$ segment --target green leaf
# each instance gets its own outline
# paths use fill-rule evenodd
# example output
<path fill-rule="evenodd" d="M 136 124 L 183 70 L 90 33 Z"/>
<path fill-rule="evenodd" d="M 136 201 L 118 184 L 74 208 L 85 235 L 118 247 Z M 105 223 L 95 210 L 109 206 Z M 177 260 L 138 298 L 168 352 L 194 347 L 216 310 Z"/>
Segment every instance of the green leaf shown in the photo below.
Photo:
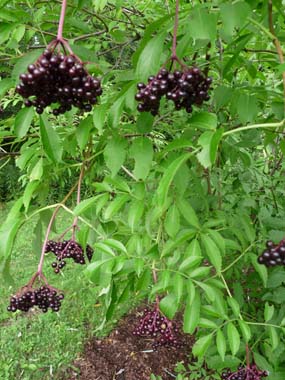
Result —
<path fill-rule="evenodd" d="M 240 313 L 240 307 L 238 302 L 232 297 L 227 297 L 227 301 L 233 312 L 235 316 L 235 317 L 239 317 Z"/>
<path fill-rule="evenodd" d="M 259 111 L 259 109 L 256 96 L 252 96 L 255 94 L 248 94 L 243 92 L 239 95 L 235 101 L 238 114 L 240 121 L 244 124 L 248 122 L 253 122 L 255 119 Z"/>
<path fill-rule="evenodd" d="M 268 288 L 277 288 L 285 284 L 285 272 L 284 268 L 277 268 L 269 274 L 267 285 Z M 257 257 L 254 258 L 256 258 L 255 261 L 257 261 Z M 259 264 L 259 266 L 264 266 Z"/>
<path fill-rule="evenodd" d="M 279 338 L 276 328 L 272 326 L 270 326 L 268 327 L 269 331 L 269 334 L 271 342 L 272 349 L 273 351 L 278 347 L 279 343 Z"/>
<path fill-rule="evenodd" d="M 76 136 L 78 144 L 81 150 L 83 150 L 85 147 L 89 139 L 91 128 L 92 130 L 93 125 L 92 120 L 92 116 L 88 116 L 80 122 L 80 123 L 76 129 Z"/>
<path fill-rule="evenodd" d="M 169 294 L 163 298 L 160 302 L 160 309 L 165 316 L 170 319 L 173 319 L 177 311 L 178 307 L 178 301 L 174 294 Z"/>
<path fill-rule="evenodd" d="M 190 303 L 190 302 L 189 298 L 186 302 L 186 305 L 184 313 L 183 330 L 186 333 L 192 334 L 195 330 L 199 322 L 200 316 L 200 305 L 201 301 L 200 300 L 200 296 L 198 292 L 196 292 L 193 302 Z"/>
<path fill-rule="evenodd" d="M 196 281 L 196 284 L 203 289 L 206 294 L 206 295 L 210 302 L 214 302 L 216 298 L 217 291 L 213 286 L 207 285 L 208 284 L 202 282 Z"/>
<path fill-rule="evenodd" d="M 192 37 L 193 39 L 214 40 L 216 39 L 217 21 L 217 15 L 212 13 L 210 15 L 206 9 L 197 6 L 191 13 L 189 23 L 191 27 L 188 32 Z"/>
<path fill-rule="evenodd" d="M 176 273 L 173 279 L 173 293 L 174 293 L 178 303 L 180 302 L 183 296 L 184 290 L 184 284 L 185 286 L 184 278 L 178 273 Z"/>
<path fill-rule="evenodd" d="M 160 182 L 157 190 L 158 200 L 159 205 L 163 207 L 166 203 L 167 201 L 167 197 L 169 189 L 174 177 L 178 170 L 182 165 L 183 163 L 187 161 L 191 155 L 192 154 L 187 153 L 185 154 L 180 156 L 176 159 L 169 165 L 165 171 L 163 176 Z"/>
<path fill-rule="evenodd" d="M 269 305 L 267 301 L 265 304 L 264 312 L 264 316 L 265 322 L 267 322 L 272 319 L 272 318 L 274 314 L 274 305 Z"/>
<path fill-rule="evenodd" d="M 220 328 L 217 332 L 216 341 L 217 349 L 220 356 L 222 360 L 223 362 L 225 358 L 226 348 L 226 340 L 223 333 L 221 329 Z"/>
<path fill-rule="evenodd" d="M 217 127 L 217 115 L 212 113 L 204 112 L 194 114 L 190 119 L 189 122 L 191 128 L 198 128 L 202 129 L 215 130 Z"/>
<path fill-rule="evenodd" d="M 23 196 L 23 202 L 25 209 L 25 211 L 27 211 L 33 194 L 38 187 L 39 187 L 40 183 L 39 181 L 31 181 L 26 187 Z"/>
<path fill-rule="evenodd" d="M 57 133 L 54 129 L 50 124 L 46 116 L 44 114 L 40 116 L 40 130 L 41 138 L 44 150 L 48 157 L 54 162 L 61 162 L 62 154 L 62 150 L 63 150 L 60 139 Z"/>
<path fill-rule="evenodd" d="M 140 200 L 136 200 L 132 202 L 128 213 L 128 223 L 130 227 L 132 232 L 134 232 L 135 227 L 138 226 L 144 212 L 144 203 Z"/>
<path fill-rule="evenodd" d="M 149 75 L 157 72 L 160 67 L 160 57 L 162 53 L 165 40 L 165 33 L 161 33 L 156 36 L 149 41 L 144 48 L 140 55 L 137 63 L 136 72 L 137 78 L 145 82 Z"/>
<path fill-rule="evenodd" d="M 109 246 L 113 248 L 126 254 L 127 254 L 127 250 L 123 243 L 117 240 L 109 238 L 104 240 L 104 244 Z"/>
<path fill-rule="evenodd" d="M 239 333 L 237 329 L 232 322 L 229 322 L 227 326 L 227 334 L 229 342 L 229 345 L 233 356 L 236 354 L 239 349 L 240 345 L 240 338 Z"/>
<path fill-rule="evenodd" d="M 42 51 L 36 49 L 26 54 L 18 60 L 13 69 L 12 73 L 12 77 L 14 80 L 18 80 L 19 75 L 26 72 L 27 68 L 28 65 L 34 63 L 39 56 L 41 55 Z"/>
<path fill-rule="evenodd" d="M 264 265 L 260 265 L 257 261 L 257 255 L 251 254 L 247 255 L 250 257 L 251 262 L 254 267 L 254 268 L 259 275 L 263 283 L 263 285 L 266 289 L 267 286 L 270 287 L 267 283 L 268 278 L 268 274 L 267 269 Z M 285 283 L 285 272 L 283 276 Z"/>
<path fill-rule="evenodd" d="M 43 172 L 43 158 L 40 158 L 36 163 L 31 172 L 29 176 L 30 180 L 33 181 L 40 180 L 42 178 Z"/>
<path fill-rule="evenodd" d="M 93 247 L 95 248 L 93 249 L 97 249 L 111 256 L 116 256 L 115 252 L 107 245 L 103 242 L 97 242 L 99 243 L 95 243 Z"/>
<path fill-rule="evenodd" d="M 244 1 L 240 1 L 236 3 L 228 3 L 220 4 L 220 11 L 221 17 L 223 24 L 222 31 L 225 35 L 230 36 L 234 35 L 235 28 L 239 28 L 243 26 L 247 21 L 247 17 L 250 13 L 250 8 L 248 4 Z"/>
<path fill-rule="evenodd" d="M 247 323 L 242 320 L 240 320 L 238 321 L 240 329 L 240 330 L 244 339 L 247 344 L 251 338 L 251 332 L 250 328 Z"/>
<path fill-rule="evenodd" d="M 15 39 L 18 42 L 20 42 L 24 36 L 25 34 L 25 27 L 24 25 L 20 25 L 14 29 L 11 35 L 11 39 Z"/>
<path fill-rule="evenodd" d="M 194 356 L 201 358 L 204 356 L 211 343 L 213 339 L 213 334 L 211 333 L 212 334 L 205 335 L 197 340 L 193 346 L 192 348 L 192 352 Z"/>
<path fill-rule="evenodd" d="M 104 215 L 104 219 L 108 219 L 112 218 L 113 215 L 118 213 L 119 211 L 130 198 L 128 194 L 124 194 L 122 195 L 117 195 L 115 199 L 109 203 L 108 207 L 105 210 Z"/>
<path fill-rule="evenodd" d="M 208 131 L 203 133 L 200 137 L 198 141 L 199 144 L 202 148 L 201 152 L 197 154 L 197 157 L 200 163 L 206 168 L 210 167 L 211 166 L 215 163 L 218 149 L 220 141 L 221 141 L 223 134 L 223 128 L 219 128 L 216 132 Z"/>
<path fill-rule="evenodd" d="M 127 141 L 125 139 L 118 137 L 113 137 L 112 139 L 108 141 L 104 150 L 104 157 L 107 167 L 111 170 L 112 176 L 113 177 L 115 176 L 120 169 L 123 164 L 125 160 L 126 154 Z"/>
<path fill-rule="evenodd" d="M 145 180 L 150 170 L 152 164 L 153 154 L 153 147 L 151 142 L 148 138 L 140 137 L 133 140 L 132 145 L 130 149 L 130 157 L 135 160 L 135 167 L 133 173 L 136 179 L 140 179 Z"/>
<path fill-rule="evenodd" d="M 203 266 L 195 269 L 189 273 L 189 276 L 194 279 L 195 278 L 205 278 L 209 275 L 211 268 L 209 267 L 203 267 Z"/>
<path fill-rule="evenodd" d="M 137 124 L 136 122 L 138 132 L 141 133 L 148 133 L 152 131 L 153 124 L 154 120 L 154 116 L 152 115 L 148 112 L 144 112 L 140 113 L 137 119 Z M 0 83 L 1 85 L 1 81 Z"/>
<path fill-rule="evenodd" d="M 76 206 L 73 211 L 76 216 L 80 215 L 94 206 L 95 208 L 96 202 L 97 200 L 102 197 L 102 194 L 99 194 L 99 195 L 86 199 L 82 201 L 77 205 Z"/>
<path fill-rule="evenodd" d="M 88 278 L 92 281 L 94 282 L 94 279 L 97 273 L 98 269 L 100 269 L 103 265 L 108 264 L 112 265 L 114 262 L 115 258 L 113 257 L 110 258 L 101 260 L 95 262 L 88 265 L 84 272 L 87 277 Z"/>
<path fill-rule="evenodd" d="M 201 240 L 204 246 L 207 256 L 208 256 L 211 263 L 215 268 L 218 274 L 219 273 L 220 273 L 222 266 L 222 259 L 220 251 L 218 247 L 214 241 L 208 236 L 204 234 L 202 235 L 201 236 Z"/>
<path fill-rule="evenodd" d="M 95 127 L 98 131 L 99 135 L 102 135 L 107 112 L 109 107 L 109 105 L 107 104 L 100 104 L 95 107 L 93 113 L 93 123 Z"/>
<path fill-rule="evenodd" d="M 20 138 L 24 137 L 27 133 L 29 129 L 34 116 L 34 110 L 31 106 L 30 108 L 25 107 L 18 112 L 15 118 L 15 125 L 14 123 L 15 132 L 18 138 Z"/>
<path fill-rule="evenodd" d="M 168 209 L 164 223 L 164 226 L 167 233 L 171 238 L 175 237 L 178 232 L 180 228 L 180 215 L 178 210 L 175 204 L 174 204 Z"/>
<path fill-rule="evenodd" d="M 217 329 L 218 326 L 217 325 L 214 321 L 204 318 L 200 318 L 199 325 L 199 327 L 203 328 L 216 329 Z"/>
<path fill-rule="evenodd" d="M 194 300 L 196 292 L 196 289 L 194 284 L 193 281 L 189 280 L 187 280 L 186 285 L 188 300 L 190 304 L 192 304 Z"/>
<path fill-rule="evenodd" d="M 23 222 L 20 211 L 22 207 L 23 203 L 23 199 L 19 198 L 11 209 L 5 221 L 0 228 L 0 242 L 1 240 L 0 249 L 0 258 L 6 258 L 10 256 L 14 243 L 15 238 L 18 231 Z"/>
<path fill-rule="evenodd" d="M 192 256 L 188 257 L 183 261 L 179 267 L 179 271 L 183 272 L 188 273 L 189 269 L 190 269 L 200 264 L 203 258 L 202 256 Z"/>
<path fill-rule="evenodd" d="M 0 94 L 1 98 L 12 86 L 13 88 L 14 82 L 9 78 L 5 78 L 0 81 Z"/>
<path fill-rule="evenodd" d="M 178 198 L 176 202 L 178 208 L 181 214 L 188 223 L 192 226 L 198 229 L 200 228 L 200 224 L 197 216 L 189 201 L 186 201 L 186 200 L 182 198 Z"/>

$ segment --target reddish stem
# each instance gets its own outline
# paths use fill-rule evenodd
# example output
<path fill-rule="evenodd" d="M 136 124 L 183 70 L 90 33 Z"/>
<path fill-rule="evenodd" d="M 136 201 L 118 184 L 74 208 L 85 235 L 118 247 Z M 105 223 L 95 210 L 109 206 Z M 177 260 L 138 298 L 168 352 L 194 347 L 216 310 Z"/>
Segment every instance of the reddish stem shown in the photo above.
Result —
<path fill-rule="evenodd" d="M 76 183 L 68 193 L 63 200 L 60 205 L 58 205 L 54 211 L 49 223 L 46 233 L 44 242 L 42 248 L 42 250 L 37 273 L 32 277 L 33 283 L 37 276 L 39 277 L 43 277 L 42 269 L 43 267 L 44 260 L 46 247 L 49 236 L 51 229 L 52 225 L 59 210 L 61 206 L 61 204 L 64 204 L 71 195 L 77 185 Z"/>
<path fill-rule="evenodd" d="M 84 175 L 84 164 L 83 162 L 82 167 L 80 172 L 79 181 L 78 179 L 77 196 L 77 200 L 76 202 L 77 206 L 80 202 L 81 198 L 81 188 Z M 73 231 L 72 234 L 72 240 L 75 240 L 75 232 L 78 227 L 77 226 L 78 220 L 78 216 L 76 216 L 73 221 L 72 227 Z"/>
<path fill-rule="evenodd" d="M 67 2 L 67 0 L 62 0 L 62 4 L 60 18 L 58 27 L 57 40 L 59 41 L 63 41 L 63 28 L 65 17 Z"/>
<path fill-rule="evenodd" d="M 42 276 L 42 270 L 43 266 L 44 258 L 46 252 L 45 251 L 52 225 L 58 212 L 60 208 L 60 205 L 58 205 L 54 211 L 52 216 L 49 222 L 45 237 L 44 243 L 43 243 L 41 255 L 38 267 L 38 272 L 36 273 L 40 276 Z"/>
<path fill-rule="evenodd" d="M 179 19 L 179 0 L 176 0 L 175 17 L 174 27 L 173 34 L 172 52 L 172 57 L 170 57 L 174 60 L 177 60 L 177 55 L 176 51 L 177 43 L 177 35 Z"/>
<path fill-rule="evenodd" d="M 248 344 L 246 344 L 246 364 L 248 370 L 250 367 L 250 350 Z"/>
<path fill-rule="evenodd" d="M 152 272 L 153 280 L 155 284 L 156 284 L 158 280 L 157 277 L 157 273 L 155 269 L 153 269 Z M 159 310 L 159 297 L 160 296 L 156 295 L 156 309 Z"/>

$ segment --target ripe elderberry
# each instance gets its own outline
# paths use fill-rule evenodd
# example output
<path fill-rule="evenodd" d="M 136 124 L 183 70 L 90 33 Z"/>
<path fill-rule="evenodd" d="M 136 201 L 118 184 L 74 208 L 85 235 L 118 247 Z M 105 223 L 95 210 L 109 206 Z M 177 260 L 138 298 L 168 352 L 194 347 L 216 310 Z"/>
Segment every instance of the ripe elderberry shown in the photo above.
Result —
<path fill-rule="evenodd" d="M 54 262 L 51 264 L 56 274 L 60 273 L 60 271 L 66 264 L 66 259 L 73 259 L 74 262 L 78 264 L 84 265 L 85 263 L 84 251 L 81 245 L 77 242 L 71 239 L 72 240 L 65 240 L 61 242 L 53 241 L 54 240 L 49 240 L 46 245 L 45 250 L 46 253 L 51 252 L 55 254 L 57 262 Z M 93 254 L 94 250 L 87 244 L 86 249 L 86 255 L 89 261 L 91 261 Z"/>
<path fill-rule="evenodd" d="M 175 70 L 174 72 L 170 72 L 164 68 L 159 71 L 157 75 L 148 77 L 148 84 L 138 83 L 137 87 L 139 91 L 136 95 L 135 98 L 139 103 L 137 108 L 139 112 L 150 112 L 154 116 L 158 114 L 161 98 L 165 95 L 167 99 L 173 101 L 175 106 L 175 110 L 179 110 L 185 108 L 186 112 L 191 113 L 193 105 L 202 105 L 203 102 L 210 99 L 208 92 L 209 92 L 212 79 L 204 75 L 198 67 L 184 67 L 183 70 Z"/>
<path fill-rule="evenodd" d="M 285 265 L 285 239 L 283 239 L 277 244 L 275 244 L 271 241 L 267 241 L 266 244 L 266 248 L 263 252 L 258 258 L 258 262 L 259 264 L 263 264 L 268 267 L 273 267 L 279 265 Z"/>
<path fill-rule="evenodd" d="M 251 363 L 248 367 L 240 366 L 236 372 L 233 372 L 229 369 L 225 369 L 223 373 L 221 375 L 221 379 L 224 380 L 263 380 L 261 379 L 268 376 L 268 375 L 267 371 L 263 371 L 258 369 L 255 363 Z"/>
<path fill-rule="evenodd" d="M 47 312 L 49 308 L 54 312 L 58 312 L 61 306 L 61 302 L 64 298 L 64 295 L 48 285 L 42 285 L 40 288 L 34 289 L 28 286 L 24 287 L 18 294 L 11 296 L 9 305 L 6 309 L 10 312 L 15 312 L 18 310 L 22 311 L 27 312 L 32 308 L 36 306 L 44 312 Z"/>
<path fill-rule="evenodd" d="M 168 319 L 160 313 L 159 309 L 156 306 L 154 310 L 145 309 L 142 317 L 139 322 L 140 322 L 133 332 L 133 335 L 137 336 L 154 338 L 153 349 L 156 349 L 160 346 L 173 346 L 179 348 L 181 344 L 176 336 L 178 329 L 174 322 Z"/>
<path fill-rule="evenodd" d="M 27 108 L 35 105 L 37 114 L 41 114 L 46 107 L 54 103 L 60 106 L 52 111 L 55 116 L 62 114 L 69 110 L 74 106 L 87 112 L 91 111 L 93 105 L 98 102 L 98 98 L 102 93 L 101 83 L 99 79 L 91 76 L 84 67 L 79 58 L 72 54 L 68 55 L 57 53 L 50 49 L 46 49 L 34 64 L 30 64 L 27 68 L 27 72 L 20 75 L 21 82 L 17 85 L 16 90 L 25 100 L 24 103 Z"/>

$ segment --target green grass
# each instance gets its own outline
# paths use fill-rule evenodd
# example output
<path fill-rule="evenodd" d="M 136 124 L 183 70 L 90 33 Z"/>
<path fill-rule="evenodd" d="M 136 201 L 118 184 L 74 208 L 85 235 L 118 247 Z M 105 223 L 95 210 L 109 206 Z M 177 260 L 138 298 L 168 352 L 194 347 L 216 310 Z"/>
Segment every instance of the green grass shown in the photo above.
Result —
<path fill-rule="evenodd" d="M 36 224 L 36 220 L 26 222 L 19 232 L 13 251 L 11 266 L 11 273 L 15 281 L 14 285 L 1 284 L 0 291 L 0 380 L 44 380 L 48 379 L 63 380 L 68 368 L 72 367 L 72 362 L 82 351 L 85 341 L 94 334 L 101 322 L 101 311 L 97 304 L 97 292 L 95 287 L 87 281 L 82 272 L 83 266 L 70 263 L 65 267 L 63 275 L 55 275 L 50 266 L 53 257 L 47 257 L 44 272 L 52 286 L 64 290 L 65 298 L 59 313 L 50 312 L 43 314 L 37 310 L 27 313 L 18 312 L 14 314 L 8 313 L 6 309 L 8 305 L 10 295 L 28 282 L 31 276 L 36 270 L 39 256 L 35 257 L 31 249 L 33 230 Z M 61 231 L 70 223 L 62 213 L 56 220 Z M 116 316 L 100 335 L 106 333 L 116 321 Z M 0 213 L 1 221 L 5 218 L 7 211 L 2 209 Z M 125 311 L 121 310 L 119 314 Z"/>

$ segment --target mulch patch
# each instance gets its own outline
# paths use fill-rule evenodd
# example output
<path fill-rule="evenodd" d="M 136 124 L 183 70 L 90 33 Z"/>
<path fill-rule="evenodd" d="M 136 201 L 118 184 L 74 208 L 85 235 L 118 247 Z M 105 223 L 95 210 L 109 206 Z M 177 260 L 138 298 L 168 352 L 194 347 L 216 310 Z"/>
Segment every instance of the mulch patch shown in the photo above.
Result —
<path fill-rule="evenodd" d="M 166 347 L 159 347 L 156 352 L 152 350 L 152 339 L 137 337 L 133 335 L 134 328 L 139 322 L 143 308 L 137 308 L 123 318 L 115 330 L 107 337 L 103 339 L 94 338 L 86 344 L 84 352 L 82 357 L 75 361 L 74 365 L 79 368 L 80 374 L 72 373 L 67 380 L 149 380 L 151 374 L 160 375 L 163 380 L 172 380 L 176 377 L 174 373 L 174 369 L 177 362 L 189 363 L 191 359 L 191 350 L 194 343 L 194 337 L 187 334 L 179 333 L 179 340 L 184 343 L 182 348 Z M 181 322 L 178 318 L 177 325 L 181 327 Z"/>

